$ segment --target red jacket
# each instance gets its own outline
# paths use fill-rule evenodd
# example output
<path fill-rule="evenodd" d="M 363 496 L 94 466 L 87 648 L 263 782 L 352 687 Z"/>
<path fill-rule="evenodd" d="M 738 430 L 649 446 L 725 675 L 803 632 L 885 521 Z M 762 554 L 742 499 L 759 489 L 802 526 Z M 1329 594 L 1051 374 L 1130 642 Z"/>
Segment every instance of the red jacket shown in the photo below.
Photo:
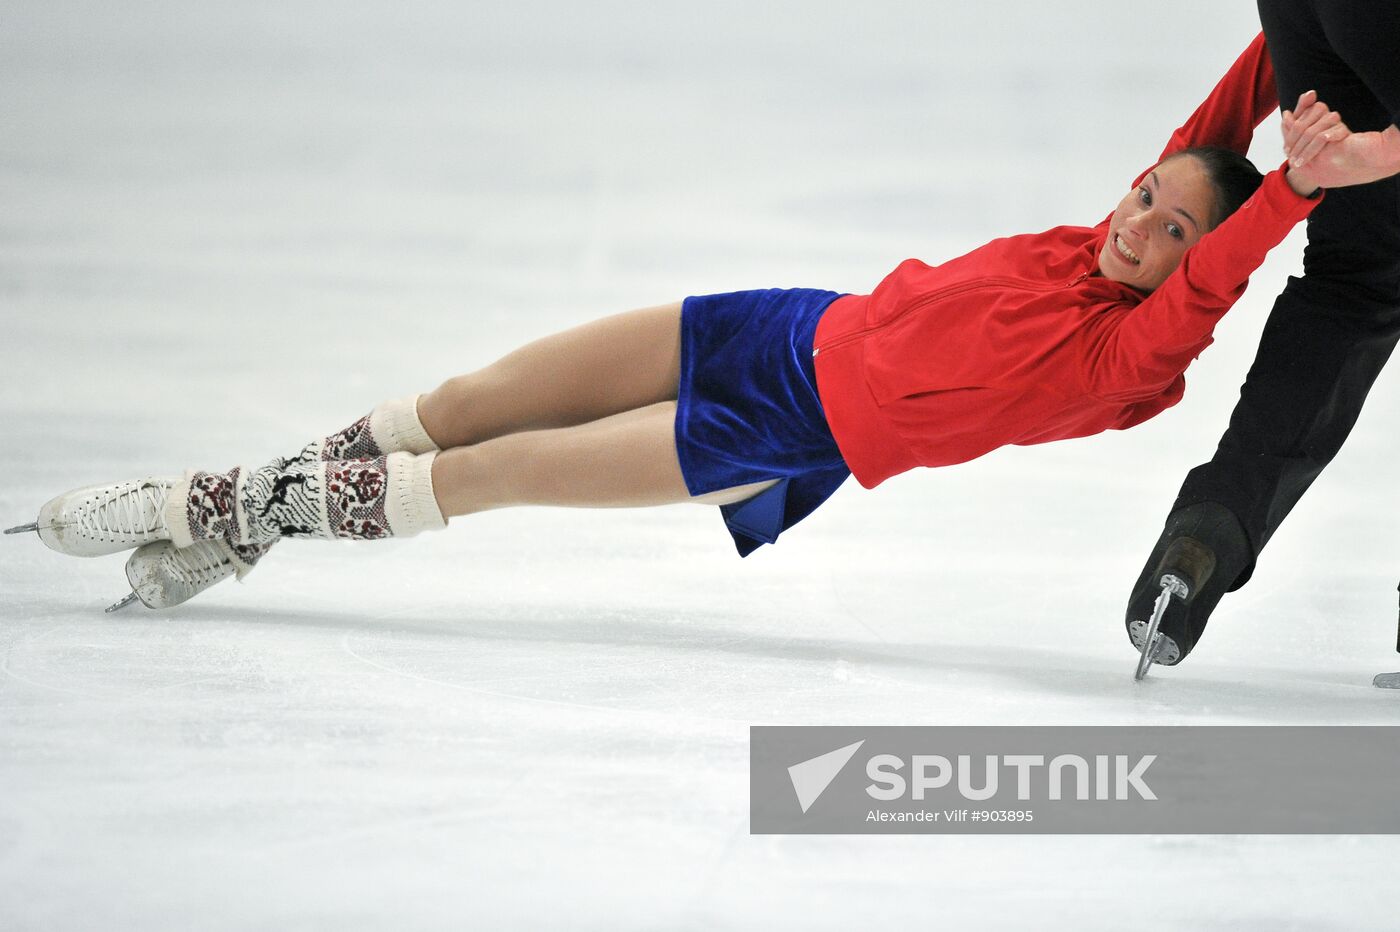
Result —
<path fill-rule="evenodd" d="M 1045 232 L 999 239 L 936 267 L 907 259 L 868 296 L 845 296 L 832 303 L 817 326 L 814 353 L 819 395 L 840 451 L 859 482 L 868 488 L 915 466 L 943 466 L 968 461 L 1007 444 L 1028 445 L 1133 427 L 1180 401 L 1184 391 L 1184 370 L 1211 342 L 1215 324 L 1243 293 L 1250 273 L 1319 201 L 1294 194 L 1280 169 L 1270 173 L 1259 191 L 1241 209 L 1191 247 L 1167 281 L 1149 295 L 1095 274 L 1110 218 L 1094 227 L 1060 226 Z M 1246 152 L 1254 129 L 1276 106 L 1273 72 L 1261 34 L 1167 145 L 1162 157 L 1193 145 L 1215 144 Z"/>

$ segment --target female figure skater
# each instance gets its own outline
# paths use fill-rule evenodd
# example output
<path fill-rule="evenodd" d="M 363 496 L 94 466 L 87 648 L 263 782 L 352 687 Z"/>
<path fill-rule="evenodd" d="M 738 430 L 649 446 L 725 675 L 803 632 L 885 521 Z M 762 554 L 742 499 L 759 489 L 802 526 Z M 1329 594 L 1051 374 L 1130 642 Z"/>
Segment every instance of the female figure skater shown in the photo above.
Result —
<path fill-rule="evenodd" d="M 1095 227 L 1063 227 L 994 241 L 938 267 L 906 260 L 869 295 L 774 290 L 706 296 L 606 318 L 528 345 L 480 371 L 450 379 L 430 393 L 381 404 L 355 424 L 260 468 L 141 480 L 75 490 L 46 503 L 31 526 L 52 549 L 85 557 L 139 547 L 126 566 L 132 595 L 151 608 L 169 607 L 232 575 L 243 576 L 282 537 L 377 539 L 444 527 L 448 518 L 506 506 L 631 507 L 688 501 L 719 505 L 741 556 L 776 536 L 819 506 L 852 473 L 867 488 L 909 468 L 965 462 L 1006 444 L 1032 444 L 1131 427 L 1178 402 L 1186 370 L 1264 257 L 1313 207 L 1319 194 L 1306 170 L 1282 168 L 1263 178 L 1243 156 L 1255 128 L 1276 105 L 1273 75 L 1262 37 L 1256 39 L 1109 216 Z M 1316 150 L 1347 131 L 1337 116 L 1318 102 L 1296 114 L 1299 152 Z"/>

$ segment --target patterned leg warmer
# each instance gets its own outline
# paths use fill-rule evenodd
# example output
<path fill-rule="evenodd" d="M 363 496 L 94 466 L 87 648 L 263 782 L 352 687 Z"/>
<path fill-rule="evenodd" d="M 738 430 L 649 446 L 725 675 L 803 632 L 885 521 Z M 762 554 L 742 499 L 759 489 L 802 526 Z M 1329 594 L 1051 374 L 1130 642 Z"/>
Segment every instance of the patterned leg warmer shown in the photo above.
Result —
<path fill-rule="evenodd" d="M 426 432 L 417 414 L 417 394 L 383 403 L 341 431 L 307 444 L 297 456 L 269 464 L 286 467 L 323 461 L 375 459 L 400 451 L 418 455 L 436 452 L 440 449 Z M 277 538 L 264 542 L 240 543 L 231 533 L 227 538 L 231 547 L 230 558 L 241 580 L 271 548 Z M 203 474 L 201 495 L 207 497 L 200 509 L 202 514 L 218 514 L 229 504 L 221 498 L 227 494 L 209 474 Z"/>
<path fill-rule="evenodd" d="M 223 538 L 238 546 L 268 546 L 282 537 L 366 540 L 408 536 L 446 526 L 433 494 L 431 471 L 436 452 L 417 456 L 404 451 L 366 460 L 275 461 L 255 471 L 237 467 L 227 473 L 191 472 L 170 491 L 165 518 L 175 545 L 183 548 L 197 541 Z"/>
<path fill-rule="evenodd" d="M 296 459 L 304 461 L 372 459 L 396 452 L 406 452 L 418 455 L 439 451 L 438 447 L 426 433 L 416 413 L 417 395 L 380 404 L 369 414 L 337 433 L 306 446 Z"/>

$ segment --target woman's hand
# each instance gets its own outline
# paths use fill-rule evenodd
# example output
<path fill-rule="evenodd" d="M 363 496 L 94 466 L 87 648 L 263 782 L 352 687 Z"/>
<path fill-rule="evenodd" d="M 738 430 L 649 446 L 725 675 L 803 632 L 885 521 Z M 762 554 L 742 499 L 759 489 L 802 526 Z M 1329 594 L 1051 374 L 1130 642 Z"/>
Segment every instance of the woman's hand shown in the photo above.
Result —
<path fill-rule="evenodd" d="M 1305 167 L 1332 143 L 1341 141 L 1352 134 L 1338 114 L 1317 99 L 1316 92 L 1310 90 L 1301 95 L 1294 110 L 1284 110 L 1282 126 L 1284 150 L 1289 162 L 1287 178 L 1291 188 L 1301 196 L 1313 196 L 1323 184 L 1313 169 Z"/>
<path fill-rule="evenodd" d="M 1315 92 L 1309 91 L 1300 96 L 1296 110 L 1283 112 L 1284 149 L 1289 161 L 1288 181 L 1295 192 L 1309 197 L 1317 187 L 1339 187 L 1368 183 L 1400 172 L 1400 130 L 1393 126 L 1382 132 L 1352 133 L 1337 113 L 1318 100 Z"/>
<path fill-rule="evenodd" d="M 1292 167 L 1302 167 L 1322 150 L 1330 142 L 1339 141 L 1350 135 L 1350 131 L 1338 114 L 1317 98 L 1316 92 L 1310 90 L 1301 95 L 1294 110 L 1284 110 L 1282 127 L 1284 150 Z"/>

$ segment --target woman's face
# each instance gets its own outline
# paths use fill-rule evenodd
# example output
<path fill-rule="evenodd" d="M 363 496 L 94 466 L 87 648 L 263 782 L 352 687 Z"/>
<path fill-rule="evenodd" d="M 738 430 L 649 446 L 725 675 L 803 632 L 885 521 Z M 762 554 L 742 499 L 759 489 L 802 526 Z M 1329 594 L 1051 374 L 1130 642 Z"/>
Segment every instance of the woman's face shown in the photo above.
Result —
<path fill-rule="evenodd" d="M 1205 170 L 1196 158 L 1185 156 L 1165 160 L 1119 203 L 1110 221 L 1109 234 L 1099 257 L 1099 267 L 1104 277 L 1150 292 L 1161 285 L 1180 263 L 1184 252 L 1208 231 L 1213 218 L 1215 199 L 1214 189 Z"/>

